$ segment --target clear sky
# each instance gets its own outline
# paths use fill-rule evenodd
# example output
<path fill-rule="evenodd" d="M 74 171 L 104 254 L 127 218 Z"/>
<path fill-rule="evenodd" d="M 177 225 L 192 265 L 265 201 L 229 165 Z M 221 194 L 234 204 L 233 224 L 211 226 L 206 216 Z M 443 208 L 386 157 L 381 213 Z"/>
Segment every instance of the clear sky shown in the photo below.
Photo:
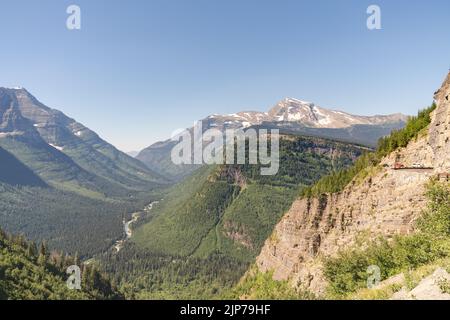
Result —
<path fill-rule="evenodd" d="M 450 66 L 450 0 L 425 1 L 409 0 L 331 0 L 327 1 L 275 0 L 109 0 L 39 0 L 0 0 L 0 86 L 23 86 L 48 106 L 59 109 L 95 131 L 123 151 L 138 150 L 158 140 L 167 139 L 175 129 L 191 126 L 195 120 L 213 113 L 230 113 L 245 110 L 267 110 L 285 96 L 314 102 L 324 107 L 365 115 L 401 112 L 411 114 L 431 103 L 433 93 L 440 85 Z M 382 30 L 368 30 L 366 26 L 366 9 L 372 3 L 381 7 Z M 67 8 L 72 3 L 81 7 L 81 30 L 70 31 L 66 28 Z"/>

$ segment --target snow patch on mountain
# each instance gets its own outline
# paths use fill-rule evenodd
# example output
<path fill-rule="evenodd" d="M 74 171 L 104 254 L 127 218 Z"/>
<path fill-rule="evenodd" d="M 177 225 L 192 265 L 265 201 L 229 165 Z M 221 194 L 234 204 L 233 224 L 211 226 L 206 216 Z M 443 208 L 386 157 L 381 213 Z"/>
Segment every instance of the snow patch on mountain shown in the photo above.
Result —
<path fill-rule="evenodd" d="M 267 112 L 253 111 L 246 111 L 222 115 L 216 114 L 211 115 L 205 118 L 208 127 L 212 127 L 220 129 L 233 129 L 246 128 L 257 125 L 261 125 L 265 122 L 273 123 L 282 122 L 287 122 L 291 125 L 297 124 L 301 126 L 312 128 L 348 128 L 355 125 L 377 125 L 405 121 L 407 117 L 400 114 L 384 116 L 359 116 L 336 110 L 332 110 L 320 107 L 313 103 L 293 98 L 285 98 L 278 103 Z"/>
<path fill-rule="evenodd" d="M 50 146 L 60 151 L 63 151 L 64 148 L 53 144 L 49 143 Z"/>

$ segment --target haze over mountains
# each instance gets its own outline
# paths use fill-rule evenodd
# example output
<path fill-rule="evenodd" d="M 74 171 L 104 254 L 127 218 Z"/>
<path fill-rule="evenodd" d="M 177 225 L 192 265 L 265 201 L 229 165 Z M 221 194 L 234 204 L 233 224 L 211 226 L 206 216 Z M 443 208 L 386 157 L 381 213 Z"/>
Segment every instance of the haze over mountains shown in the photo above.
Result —
<path fill-rule="evenodd" d="M 169 140 L 155 144 L 140 153 L 136 159 L 120 151 L 102 139 L 93 131 L 57 110 L 47 107 L 24 88 L 0 88 L 0 157 L 2 164 L 0 171 L 0 209 L 3 213 L 0 217 L 0 223 L 13 233 L 23 232 L 33 240 L 46 239 L 54 244 L 59 243 L 65 250 L 78 250 L 82 253 L 92 253 L 107 247 L 121 236 L 123 215 L 130 213 L 154 199 L 149 196 L 149 192 L 157 191 L 196 170 L 199 166 L 189 165 L 175 166 L 170 159 L 170 152 L 175 142 Z M 350 141 L 361 141 L 354 137 L 343 133 L 364 132 L 373 142 L 393 128 L 401 127 L 406 117 L 401 115 L 366 117 L 354 116 L 341 112 L 328 110 L 296 99 L 284 99 L 268 112 L 245 112 L 229 115 L 212 115 L 202 120 L 205 129 L 247 128 L 260 126 L 280 128 L 288 133 L 302 134 L 306 130 L 320 130 L 308 134 L 314 136 L 327 136 L 326 130 L 337 130 Z M 88 230 L 86 235 L 91 241 L 79 241 Z M 32 198 L 33 206 L 23 205 Z M 332 132 L 333 138 L 339 138 L 338 132 Z M 71 224 L 65 223 L 69 216 Z M 68 227 L 74 232 L 68 233 Z M 64 199 L 62 203 L 56 199 Z"/>
<path fill-rule="evenodd" d="M 22 233 L 34 241 L 47 240 L 52 248 L 62 249 L 72 253 L 78 252 L 81 256 L 107 250 L 123 233 L 122 218 L 151 201 L 149 194 L 150 190 L 158 189 L 166 184 L 166 180 L 137 160 L 123 153 L 102 139 L 94 132 L 57 110 L 49 108 L 40 102 L 26 90 L 22 88 L 0 88 L 0 225 L 8 231 L 17 234 Z"/>
<path fill-rule="evenodd" d="M 430 115 L 434 107 L 421 112 L 415 119 L 399 114 L 383 116 L 358 116 L 319 107 L 311 103 L 289 98 L 282 101 L 267 112 L 242 112 L 226 115 L 214 114 L 202 120 L 203 129 L 277 128 L 281 130 L 280 151 L 280 169 L 275 176 L 260 176 L 260 165 L 223 165 L 205 166 L 194 172 L 199 166 L 174 166 L 170 159 L 170 152 L 176 142 L 169 140 L 157 143 L 142 151 L 136 159 L 119 151 L 92 131 L 59 111 L 45 106 L 23 88 L 0 89 L 0 226 L 15 234 L 22 234 L 35 241 L 48 240 L 50 248 L 79 254 L 84 259 L 92 259 L 122 285 L 127 298 L 163 299 L 222 298 L 226 293 L 238 297 L 250 287 L 250 296 L 260 289 L 248 285 L 252 278 L 246 278 L 241 287 L 237 287 L 237 296 L 231 291 L 256 259 L 260 272 L 269 264 L 278 273 L 296 274 L 298 255 L 285 255 L 279 239 L 287 244 L 286 252 L 316 253 L 328 236 L 328 227 L 343 230 L 348 227 L 346 218 L 332 218 L 335 211 L 323 214 L 334 201 L 328 201 L 324 191 L 318 197 L 295 200 L 305 190 L 334 190 L 335 185 L 349 186 L 348 196 L 356 201 L 370 201 L 360 209 L 372 217 L 370 208 L 374 209 L 394 193 L 392 181 L 381 182 L 393 175 L 405 174 L 409 192 L 424 192 L 416 188 L 418 180 L 411 180 L 408 172 L 395 172 L 389 167 L 402 152 L 396 150 L 409 143 L 404 160 L 413 155 L 406 163 L 418 163 L 431 158 L 440 171 L 448 171 L 448 127 L 448 107 L 447 91 L 441 89 L 436 111 Z M 305 233 L 295 230 L 296 240 L 291 242 L 289 219 L 296 218 L 294 205 L 300 200 L 308 210 L 317 210 L 319 214 L 312 216 L 312 228 L 320 227 L 319 221 L 326 223 L 327 228 L 317 237 L 301 219 L 300 225 L 308 227 Z M 132 217 L 136 217 L 132 235 L 125 240 L 120 251 L 114 250 L 114 244 L 123 237 L 123 223 Z M 367 198 L 357 183 L 358 177 L 367 180 L 368 188 L 377 188 L 383 197 Z M 389 202 L 396 211 L 400 195 L 405 197 L 405 207 L 414 205 L 406 191 L 394 190 L 400 193 Z M 372 153 L 368 147 L 392 130 L 404 127 L 407 120 L 406 127 L 381 140 L 377 151 Z M 342 204 L 351 219 L 357 214 L 346 199 Z M 385 148 L 390 162 L 378 160 L 381 148 Z M 430 140 L 424 144 L 425 128 L 431 123 Z M 385 222 L 407 211 L 385 214 Z M 427 149 L 434 145 L 433 156 L 427 155 Z M 363 220 L 357 226 L 365 226 L 368 219 Z M 155 201 L 151 210 L 143 210 Z M 345 180 L 354 173 L 355 180 Z M 286 269 L 285 262 L 292 266 L 292 270 Z M 22 256 L 22 252 L 12 252 L 16 256 Z M 328 173 L 332 178 L 321 180 Z M 421 146 L 411 150 L 411 145 Z"/>
<path fill-rule="evenodd" d="M 203 130 L 214 128 L 224 131 L 226 129 L 244 129 L 252 127 L 268 128 L 276 128 L 285 133 L 301 134 L 336 139 L 354 143 L 358 143 L 369 146 L 375 146 L 379 138 L 388 134 L 393 130 L 403 127 L 408 117 L 402 114 L 366 116 L 359 116 L 339 111 L 326 109 L 309 102 L 291 98 L 286 98 L 278 103 L 267 112 L 251 111 L 245 111 L 226 115 L 214 114 L 202 119 Z M 173 178 L 182 178 L 197 168 L 196 166 L 175 165 L 170 162 L 170 151 L 177 142 L 166 140 L 154 144 L 143 150 L 137 155 L 138 159 L 161 174 Z"/>
<path fill-rule="evenodd" d="M 89 191 L 94 194 L 120 196 L 126 195 L 130 190 L 144 190 L 151 184 L 163 182 L 160 176 L 153 172 L 139 161 L 123 153 L 102 139 L 94 132 L 57 110 L 49 108 L 41 103 L 24 88 L 0 88 L 0 146 L 13 155 L 50 184 L 69 190 L 85 193 Z"/>
<path fill-rule="evenodd" d="M 169 140 L 156 143 L 140 152 L 136 159 L 120 151 L 102 139 L 94 132 L 57 110 L 49 108 L 40 102 L 25 89 L 18 88 L 0 88 L 0 146 L 46 183 L 63 189 L 96 196 L 123 196 L 134 190 L 145 190 L 150 185 L 158 185 L 168 179 L 181 178 L 195 170 L 198 166 L 176 166 L 170 160 L 170 151 L 176 142 Z M 204 130 L 215 128 L 222 130 L 254 127 L 279 128 L 283 132 L 325 137 L 365 144 L 370 146 L 375 144 L 379 137 L 386 135 L 392 130 L 403 126 L 407 117 L 400 114 L 384 116 L 357 116 L 339 111 L 325 109 L 312 103 L 286 97 L 267 112 L 248 111 L 225 115 L 214 114 L 202 120 Z"/>

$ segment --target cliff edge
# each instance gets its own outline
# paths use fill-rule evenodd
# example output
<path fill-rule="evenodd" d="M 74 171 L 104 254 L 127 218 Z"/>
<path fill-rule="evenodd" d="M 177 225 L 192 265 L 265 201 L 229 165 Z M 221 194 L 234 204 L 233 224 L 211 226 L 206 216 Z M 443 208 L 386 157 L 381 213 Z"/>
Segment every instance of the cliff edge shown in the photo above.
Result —
<path fill-rule="evenodd" d="M 317 198 L 300 198 L 295 201 L 290 209 L 277 225 L 271 237 L 267 240 L 257 260 L 258 269 L 263 272 L 272 271 L 274 280 L 289 280 L 295 285 L 304 287 L 319 295 L 324 293 L 327 284 L 322 273 L 322 258 L 335 255 L 341 249 L 348 247 L 360 239 L 372 239 L 381 235 L 388 239 L 397 234 L 407 234 L 413 232 L 415 220 L 426 206 L 425 187 L 432 176 L 447 180 L 450 170 L 450 72 L 441 88 L 435 94 L 436 108 L 431 115 L 431 123 L 426 131 L 404 148 L 398 150 L 383 158 L 380 164 L 365 179 L 355 179 L 339 193 L 323 195 Z M 401 163 L 403 168 L 399 169 L 395 167 L 395 163 Z"/>

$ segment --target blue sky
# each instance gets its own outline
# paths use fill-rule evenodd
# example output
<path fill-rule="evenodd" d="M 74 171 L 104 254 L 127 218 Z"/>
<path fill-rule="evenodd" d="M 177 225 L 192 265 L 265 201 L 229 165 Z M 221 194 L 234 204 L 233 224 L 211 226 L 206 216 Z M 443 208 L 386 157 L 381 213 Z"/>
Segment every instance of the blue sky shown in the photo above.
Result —
<path fill-rule="evenodd" d="M 2 1 L 0 5 L 0 86 L 23 86 L 48 106 L 59 109 L 97 132 L 104 138 L 124 151 L 138 150 L 158 140 L 167 138 L 175 129 L 191 126 L 195 120 L 213 113 L 230 113 L 245 110 L 267 110 L 285 96 L 316 102 L 321 106 L 364 115 L 402 112 L 410 115 L 432 102 L 432 94 L 440 85 L 450 66 L 450 1 L 362 0 L 295 1 L 279 0 L 133 0 L 126 1 L 78 0 Z M 71 4 L 80 5 L 82 15 L 81 31 L 69 31 L 66 27 L 66 8 Z M 371 4 L 380 5 L 382 17 L 382 30 L 369 31 L 366 27 L 366 9 Z"/>

